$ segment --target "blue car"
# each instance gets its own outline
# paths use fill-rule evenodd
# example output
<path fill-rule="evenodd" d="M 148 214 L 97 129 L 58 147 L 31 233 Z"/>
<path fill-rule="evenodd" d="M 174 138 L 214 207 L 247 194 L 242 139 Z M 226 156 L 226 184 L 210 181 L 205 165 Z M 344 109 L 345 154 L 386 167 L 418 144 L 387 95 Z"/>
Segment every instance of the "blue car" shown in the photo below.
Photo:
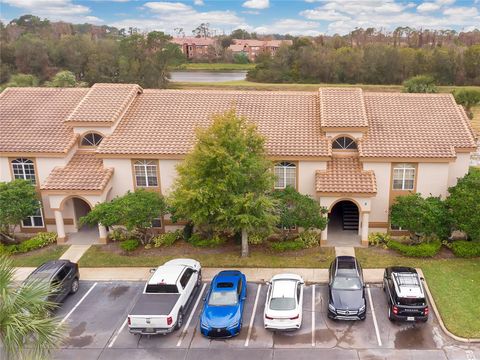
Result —
<path fill-rule="evenodd" d="M 244 304 L 246 299 L 247 284 L 245 275 L 239 271 L 235 270 L 225 270 L 217 274 L 213 279 L 211 283 L 210 288 L 204 301 L 204 306 L 200 318 L 200 330 L 203 335 L 210 338 L 226 338 L 238 335 L 241 329 L 242 325 Z"/>

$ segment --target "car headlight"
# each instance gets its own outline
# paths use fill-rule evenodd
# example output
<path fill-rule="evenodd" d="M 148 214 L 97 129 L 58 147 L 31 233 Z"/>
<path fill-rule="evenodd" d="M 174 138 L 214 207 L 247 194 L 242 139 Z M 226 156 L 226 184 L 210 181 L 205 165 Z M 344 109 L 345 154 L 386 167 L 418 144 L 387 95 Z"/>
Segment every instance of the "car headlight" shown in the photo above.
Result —
<path fill-rule="evenodd" d="M 227 327 L 227 329 L 228 329 L 230 330 L 235 328 L 238 327 L 239 323 L 240 322 L 237 322 Z"/>
<path fill-rule="evenodd" d="M 200 324 L 201 328 L 205 329 L 209 329 L 209 326 L 205 323 L 201 322 Z"/>
<path fill-rule="evenodd" d="M 366 305 L 364 305 L 360 307 L 359 311 L 360 313 L 364 311 L 365 311 L 366 307 Z"/>
<path fill-rule="evenodd" d="M 336 310 L 336 309 L 333 305 L 329 303 L 328 307 L 331 311 L 335 312 Z"/>

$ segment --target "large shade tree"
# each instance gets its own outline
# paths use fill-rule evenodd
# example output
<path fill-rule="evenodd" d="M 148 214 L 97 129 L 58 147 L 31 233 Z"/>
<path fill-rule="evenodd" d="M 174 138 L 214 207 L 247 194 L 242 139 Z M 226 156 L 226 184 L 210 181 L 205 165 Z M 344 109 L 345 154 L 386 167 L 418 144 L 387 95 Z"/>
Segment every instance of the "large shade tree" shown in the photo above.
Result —
<path fill-rule="evenodd" d="M 270 228 L 279 220 L 275 213 L 275 201 L 267 194 L 273 187 L 273 175 L 271 171 L 271 163 L 267 160 L 264 145 L 264 138 L 257 132 L 256 127 L 245 118 L 237 115 L 233 109 L 222 114 L 214 116 L 212 125 L 208 128 L 197 129 L 197 141 L 193 150 L 177 168 L 178 174 L 170 199 L 170 203 L 177 217 L 191 220 L 195 225 L 217 230 L 228 230 L 242 232 L 242 256 L 248 256 L 248 233 L 259 228 Z"/>

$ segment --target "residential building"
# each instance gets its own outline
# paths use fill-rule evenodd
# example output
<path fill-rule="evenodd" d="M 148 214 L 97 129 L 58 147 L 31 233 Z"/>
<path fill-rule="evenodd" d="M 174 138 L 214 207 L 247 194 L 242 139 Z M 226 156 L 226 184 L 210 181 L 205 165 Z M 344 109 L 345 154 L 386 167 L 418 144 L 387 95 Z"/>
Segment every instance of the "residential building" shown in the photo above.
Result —
<path fill-rule="evenodd" d="M 194 37 L 176 37 L 171 40 L 172 43 L 179 45 L 181 49 L 183 54 L 189 59 L 198 59 L 205 58 L 208 53 L 208 47 L 215 44 L 216 39 L 212 38 Z"/>
<path fill-rule="evenodd" d="M 134 84 L 96 84 L 90 88 L 6 88 L 0 96 L 0 181 L 9 181 L 15 178 L 30 179 L 40 195 L 42 207 L 38 213 L 24 220 L 20 228 L 21 232 L 57 231 L 60 243 L 80 229 L 79 219 L 95 205 L 139 188 L 145 188 L 167 195 L 171 189 L 176 176 L 176 167 L 195 144 L 195 128 L 209 126 L 212 115 L 232 108 L 255 124 L 266 139 L 266 150 L 276 176 L 275 189 L 291 186 L 319 201 L 329 212 L 330 224 L 322 233 L 322 244 L 327 244 L 336 236 L 349 236 L 354 243 L 368 243 L 368 232 L 397 230 L 389 221 L 389 208 L 396 196 L 412 192 L 445 197 L 449 188 L 468 172 L 470 153 L 475 150 L 475 139 L 464 111 L 449 94 L 420 94 L 367 92 L 354 88 L 322 88 L 314 92 L 299 92 L 199 90 L 148 90 Z M 161 231 L 179 228 L 167 216 L 152 224 Z M 100 241 L 106 241 L 107 230 L 99 224 L 97 233 Z"/>
<path fill-rule="evenodd" d="M 268 40 L 246 39 L 234 39 L 232 44 L 228 48 L 234 53 L 232 54 L 244 53 L 252 63 L 256 58 L 259 54 L 263 52 L 267 52 L 271 54 L 271 56 L 275 55 L 280 46 L 283 44 L 290 46 L 293 44 L 293 40 Z"/>

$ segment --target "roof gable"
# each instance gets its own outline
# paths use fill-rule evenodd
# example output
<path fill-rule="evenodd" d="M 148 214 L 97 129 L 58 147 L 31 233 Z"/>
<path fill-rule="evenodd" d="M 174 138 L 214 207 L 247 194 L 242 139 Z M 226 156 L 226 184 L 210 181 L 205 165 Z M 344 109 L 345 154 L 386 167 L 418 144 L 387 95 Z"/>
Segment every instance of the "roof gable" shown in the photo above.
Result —
<path fill-rule="evenodd" d="M 339 128 L 366 128 L 368 125 L 368 121 L 365 108 L 363 93 L 362 89 L 358 88 L 320 88 L 319 92 L 321 127 L 322 125 L 323 130 Z"/>

